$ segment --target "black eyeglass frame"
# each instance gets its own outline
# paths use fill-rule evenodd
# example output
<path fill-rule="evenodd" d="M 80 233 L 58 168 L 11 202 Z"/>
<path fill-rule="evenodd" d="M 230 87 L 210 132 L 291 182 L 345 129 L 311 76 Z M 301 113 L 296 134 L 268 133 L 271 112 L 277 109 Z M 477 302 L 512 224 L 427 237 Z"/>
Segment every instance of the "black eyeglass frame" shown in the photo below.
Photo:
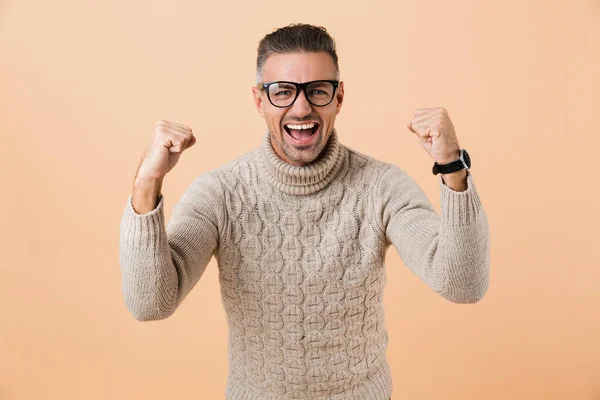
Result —
<path fill-rule="evenodd" d="M 270 103 L 274 106 L 280 108 L 285 108 L 290 107 L 294 104 L 297 99 L 299 95 L 301 90 L 304 91 L 305 97 L 310 104 L 317 107 L 323 107 L 329 105 L 333 100 L 340 81 L 336 80 L 317 80 L 301 83 L 294 82 L 288 81 L 276 81 L 264 83 L 258 83 L 257 86 L 260 89 L 265 90 Z M 278 84 L 281 83 L 293 84 L 296 88 L 296 96 L 290 104 L 286 106 L 279 106 L 274 104 L 270 97 L 269 86 L 273 84 Z M 332 96 L 329 102 L 323 105 L 319 105 L 312 103 L 308 96 L 306 91 L 307 85 L 312 84 L 318 82 L 327 82 L 333 84 L 333 91 Z"/>

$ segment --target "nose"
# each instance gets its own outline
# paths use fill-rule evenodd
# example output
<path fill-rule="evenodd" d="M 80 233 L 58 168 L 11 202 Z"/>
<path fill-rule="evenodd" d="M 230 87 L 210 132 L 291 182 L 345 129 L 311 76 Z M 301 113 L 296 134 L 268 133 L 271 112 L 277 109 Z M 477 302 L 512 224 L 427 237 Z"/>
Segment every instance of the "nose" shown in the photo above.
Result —
<path fill-rule="evenodd" d="M 293 105 L 292 104 L 291 113 L 295 116 L 300 118 L 304 117 L 309 114 L 312 110 L 312 106 L 308 101 L 304 90 L 300 90 L 300 92 Z"/>

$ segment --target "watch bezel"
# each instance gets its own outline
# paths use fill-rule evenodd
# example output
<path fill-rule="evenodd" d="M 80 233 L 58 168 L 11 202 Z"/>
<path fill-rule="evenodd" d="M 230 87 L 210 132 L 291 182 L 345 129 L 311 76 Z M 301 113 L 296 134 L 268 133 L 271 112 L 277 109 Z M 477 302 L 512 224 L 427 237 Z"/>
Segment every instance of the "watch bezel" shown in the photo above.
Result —
<path fill-rule="evenodd" d="M 465 169 L 470 169 L 471 163 L 470 157 L 466 149 L 462 149 L 461 152 L 460 159 L 462 160 L 465 167 Z"/>

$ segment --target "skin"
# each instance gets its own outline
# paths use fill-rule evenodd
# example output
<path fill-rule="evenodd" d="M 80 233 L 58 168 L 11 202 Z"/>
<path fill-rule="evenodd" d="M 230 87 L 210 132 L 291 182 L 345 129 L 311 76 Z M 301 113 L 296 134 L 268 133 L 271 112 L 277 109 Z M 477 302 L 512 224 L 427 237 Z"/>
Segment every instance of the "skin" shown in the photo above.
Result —
<path fill-rule="evenodd" d="M 260 115 L 265 119 L 274 152 L 285 162 L 297 166 L 303 166 L 319 159 L 331 135 L 337 114 L 341 111 L 344 95 L 344 83 L 341 81 L 330 104 L 322 107 L 313 106 L 307 100 L 302 90 L 294 104 L 286 108 L 279 108 L 274 106 L 269 102 L 266 92 L 255 87 L 252 88 L 255 105 Z M 263 71 L 263 82 L 281 81 L 289 81 L 301 83 L 309 81 L 325 79 L 332 80 L 336 79 L 336 70 L 332 58 L 325 52 L 293 52 L 295 53 L 275 54 L 269 57 L 265 63 Z M 308 146 L 299 146 L 293 143 L 283 126 L 288 123 L 299 124 L 304 121 L 316 121 L 319 125 L 316 140 Z"/>

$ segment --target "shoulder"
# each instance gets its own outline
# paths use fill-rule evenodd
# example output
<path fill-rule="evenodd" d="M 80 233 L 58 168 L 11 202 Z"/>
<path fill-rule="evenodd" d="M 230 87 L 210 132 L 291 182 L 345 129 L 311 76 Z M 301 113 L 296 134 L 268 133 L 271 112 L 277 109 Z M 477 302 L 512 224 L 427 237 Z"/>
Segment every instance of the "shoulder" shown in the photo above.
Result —
<path fill-rule="evenodd" d="M 253 156 L 253 151 L 250 151 L 222 165 L 201 173 L 190 183 L 173 209 L 173 216 L 184 213 L 209 219 L 213 224 L 221 229 L 226 218 L 226 207 L 227 199 L 231 197 L 231 194 L 239 190 L 238 182 L 244 178 L 240 178 Z"/>
<path fill-rule="evenodd" d="M 231 185 L 227 184 L 237 180 L 242 176 L 246 174 L 243 173 L 248 170 L 249 167 L 253 165 L 257 150 L 255 149 L 243 154 L 223 164 L 208 171 L 204 172 L 197 176 L 192 184 L 201 185 L 217 186 L 226 187 Z"/>
<path fill-rule="evenodd" d="M 348 155 L 348 176 L 352 179 L 360 179 L 370 186 L 376 186 L 383 177 L 390 174 L 390 169 L 392 173 L 399 174 L 405 173 L 401 168 L 391 163 L 380 160 L 370 155 L 366 154 L 344 145 Z"/>
<path fill-rule="evenodd" d="M 347 184 L 354 187 L 360 188 L 364 191 L 378 197 L 385 199 L 391 196 L 405 195 L 423 197 L 423 191 L 414 178 L 405 170 L 401 167 L 395 164 L 377 159 L 371 156 L 345 146 L 348 152 L 348 173 L 346 174 Z"/>

